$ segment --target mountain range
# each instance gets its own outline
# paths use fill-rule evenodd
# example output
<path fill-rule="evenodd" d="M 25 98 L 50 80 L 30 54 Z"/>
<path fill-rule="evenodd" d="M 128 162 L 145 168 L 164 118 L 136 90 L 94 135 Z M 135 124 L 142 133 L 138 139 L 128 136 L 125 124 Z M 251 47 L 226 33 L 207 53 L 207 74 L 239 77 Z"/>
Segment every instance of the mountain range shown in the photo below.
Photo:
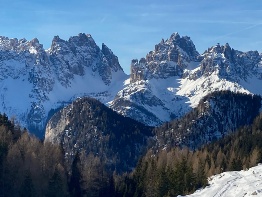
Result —
<path fill-rule="evenodd" d="M 262 126 L 261 116 L 262 84 L 262 54 L 256 51 L 242 52 L 234 49 L 227 43 L 223 45 L 217 44 L 207 49 L 203 54 L 199 53 L 190 37 L 174 33 L 167 40 L 162 39 L 144 58 L 131 60 L 130 75 L 125 74 L 118 61 L 118 57 L 103 43 L 101 49 L 89 34 L 82 33 L 65 40 L 55 36 L 49 49 L 45 50 L 36 38 L 30 41 L 0 37 L 0 104 L 1 122 L 5 127 L 14 147 L 9 150 L 0 147 L 6 158 L 18 158 L 12 156 L 12 151 L 23 158 L 24 152 L 19 146 L 26 145 L 23 140 L 36 139 L 20 129 L 21 126 L 29 129 L 30 133 L 45 139 L 38 144 L 57 147 L 61 160 L 57 168 L 65 173 L 64 184 L 69 183 L 68 190 L 74 197 L 77 187 L 83 193 L 95 192 L 97 197 L 100 190 L 107 189 L 114 193 L 106 192 L 108 196 L 141 196 L 144 192 L 148 197 L 156 194 L 160 196 L 171 195 L 188 194 L 207 184 L 206 177 L 227 170 L 239 170 L 253 166 L 262 161 L 262 147 L 260 131 Z M 227 179 L 228 183 L 223 187 L 230 188 L 235 179 L 242 182 L 241 173 L 231 173 Z M 37 152 L 30 149 L 30 157 L 36 158 Z M 210 185 L 220 182 L 216 175 Z M 5 134 L 2 143 L 7 147 Z M 212 193 L 220 194 L 216 187 Z M 258 194 L 260 190 L 250 192 Z M 207 190 L 198 191 L 204 194 Z M 12 117 L 10 122 L 7 117 Z"/>
<path fill-rule="evenodd" d="M 100 50 L 90 34 L 81 34 L 74 36 L 65 41 L 55 36 L 49 49 L 45 50 L 36 38 L 30 41 L 23 39 L 10 39 L 6 37 L 0 37 L 0 85 L 1 89 L 0 102 L 0 111 L 15 119 L 20 125 L 28 128 L 33 133 L 40 137 L 44 137 L 45 127 L 54 112 L 72 102 L 78 98 L 87 96 L 97 99 L 118 113 L 136 120 L 150 126 L 158 126 L 168 121 L 181 117 L 197 106 L 202 98 L 212 92 L 226 90 L 250 94 L 261 94 L 262 67 L 261 62 L 261 55 L 257 51 L 241 52 L 230 47 L 227 42 L 224 46 L 219 44 L 209 48 L 201 55 L 197 51 L 193 42 L 188 36 L 181 36 L 177 33 L 172 34 L 169 39 L 162 39 L 159 44 L 155 45 L 155 49 L 139 60 L 135 59 L 131 61 L 131 72 L 129 76 L 124 73 L 118 61 L 118 57 L 103 43 Z"/>

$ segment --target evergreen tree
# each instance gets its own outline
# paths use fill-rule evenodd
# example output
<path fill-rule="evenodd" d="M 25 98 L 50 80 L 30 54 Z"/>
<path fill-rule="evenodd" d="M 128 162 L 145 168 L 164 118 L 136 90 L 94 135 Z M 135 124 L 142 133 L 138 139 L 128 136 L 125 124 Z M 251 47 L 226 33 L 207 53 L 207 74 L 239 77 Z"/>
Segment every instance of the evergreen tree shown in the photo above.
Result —
<path fill-rule="evenodd" d="M 48 187 L 47 196 L 50 197 L 56 197 L 67 196 L 67 189 L 65 184 L 64 184 L 65 182 L 62 177 L 60 171 L 56 168 L 54 173 L 49 182 Z"/>
<path fill-rule="evenodd" d="M 207 178 L 205 170 L 205 166 L 203 162 L 199 161 L 199 165 L 197 166 L 199 166 L 197 170 L 196 179 L 196 189 L 207 185 L 208 181 L 207 183 Z"/>
<path fill-rule="evenodd" d="M 35 191 L 35 190 L 32 179 L 30 171 L 27 171 L 25 177 L 24 182 L 23 182 L 21 187 L 20 190 L 20 196 L 23 197 L 32 197 L 36 196 Z"/>
<path fill-rule="evenodd" d="M 82 189 L 81 187 L 83 178 L 82 180 L 81 165 L 80 155 L 78 151 L 77 154 L 76 154 L 72 164 L 72 172 L 69 184 L 69 189 L 72 197 L 78 197 L 82 196 Z"/>

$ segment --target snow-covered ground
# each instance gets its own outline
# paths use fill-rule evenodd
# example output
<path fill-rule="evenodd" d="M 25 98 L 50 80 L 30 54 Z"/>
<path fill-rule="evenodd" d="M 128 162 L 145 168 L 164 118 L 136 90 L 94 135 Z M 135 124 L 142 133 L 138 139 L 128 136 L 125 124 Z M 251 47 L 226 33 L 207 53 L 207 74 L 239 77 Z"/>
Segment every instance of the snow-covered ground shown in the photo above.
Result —
<path fill-rule="evenodd" d="M 254 196 L 259 197 L 257 196 L 262 196 L 262 164 L 259 164 L 258 166 L 248 169 L 250 170 L 243 171 L 245 170 L 239 171 L 225 172 L 221 174 L 216 175 L 209 178 L 209 186 L 203 189 L 198 190 L 194 193 L 190 195 L 187 195 L 187 197 L 241 197 Z"/>

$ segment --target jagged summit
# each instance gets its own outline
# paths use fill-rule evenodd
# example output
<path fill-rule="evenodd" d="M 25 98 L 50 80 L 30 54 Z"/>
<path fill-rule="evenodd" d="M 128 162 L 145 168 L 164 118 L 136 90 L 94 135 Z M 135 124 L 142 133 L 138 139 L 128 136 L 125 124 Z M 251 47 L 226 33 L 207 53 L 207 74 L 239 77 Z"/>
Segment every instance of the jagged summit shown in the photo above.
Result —
<path fill-rule="evenodd" d="M 44 51 L 43 46 L 44 45 L 40 44 L 38 39 L 36 38 L 32 39 L 31 41 L 27 41 L 25 38 L 17 40 L 19 39 L 15 38 L 10 38 L 2 36 L 0 36 L 0 49 L 1 51 L 5 51 L 21 52 L 25 52 L 34 53 L 37 51 Z"/>
<path fill-rule="evenodd" d="M 164 122 L 182 115 L 188 110 L 185 103 L 188 99 L 174 94 L 178 86 L 177 79 L 182 78 L 186 69 L 188 69 L 200 63 L 201 58 L 190 38 L 186 36 L 181 36 L 177 33 L 173 33 L 168 40 L 162 39 L 159 44 L 155 45 L 155 49 L 147 54 L 145 58 L 137 59 L 132 60 L 131 65 L 130 83 L 126 83 L 126 86 L 119 92 L 114 100 L 109 104 L 113 109 L 126 116 L 132 117 L 146 124 L 153 125 L 158 125 Z"/>
<path fill-rule="evenodd" d="M 218 43 L 218 44 L 210 48 L 202 54 L 203 60 L 201 61 L 199 69 L 193 72 L 193 76 L 194 75 L 196 79 L 203 75 L 208 76 L 212 74 L 212 73 L 216 73 L 219 77 L 238 82 L 241 80 L 246 80 L 254 75 L 261 78 L 261 73 L 256 69 L 260 66 L 261 58 L 260 54 L 256 51 L 240 52 L 242 51 L 235 50 L 227 43 L 223 46 Z"/>
<path fill-rule="evenodd" d="M 121 86 L 116 83 L 125 80 L 126 76 L 119 64 L 118 59 L 109 48 L 100 49 L 96 44 L 91 35 L 81 33 L 76 36 L 72 36 L 68 40 L 64 40 L 56 36 L 53 38 L 51 48 L 45 51 L 42 45 L 36 37 L 30 41 L 23 39 L 19 40 L 15 38 L 11 39 L 7 37 L 0 37 L 0 85 L 1 89 L 0 106 L 0 111 L 10 116 L 15 116 L 23 127 L 25 126 L 33 131 L 43 131 L 49 111 L 63 105 L 78 96 L 91 95 L 105 103 L 112 99 Z M 23 102 L 17 99 L 22 98 Z"/>
<path fill-rule="evenodd" d="M 196 49 L 195 46 L 189 37 L 185 36 L 180 37 L 179 33 L 173 33 L 170 38 L 165 41 L 162 39 L 160 43 L 155 46 L 155 50 L 148 53 L 145 58 L 141 58 L 139 61 L 135 59 L 131 61 L 131 79 L 130 77 L 131 83 L 141 79 L 145 80 L 155 78 L 166 78 L 174 76 L 180 76 L 183 74 L 183 70 L 188 67 L 190 63 L 195 61 L 199 61 L 198 58 L 199 54 Z"/>

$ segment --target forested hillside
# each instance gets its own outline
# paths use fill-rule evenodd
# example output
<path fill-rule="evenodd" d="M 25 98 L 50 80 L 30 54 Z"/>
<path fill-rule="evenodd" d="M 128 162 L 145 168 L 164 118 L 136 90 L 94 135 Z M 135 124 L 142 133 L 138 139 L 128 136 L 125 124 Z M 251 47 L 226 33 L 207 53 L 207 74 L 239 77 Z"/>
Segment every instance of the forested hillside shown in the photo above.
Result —
<path fill-rule="evenodd" d="M 254 121 L 252 125 L 243 127 L 235 132 L 213 143 L 204 146 L 194 151 L 187 148 L 182 149 L 177 147 L 169 150 L 163 150 L 155 154 L 150 149 L 147 154 L 147 155 L 140 160 L 136 169 L 131 173 L 120 178 L 117 183 L 117 196 L 120 196 L 124 194 L 124 196 L 173 196 L 192 193 L 194 191 L 199 188 L 207 185 L 207 177 L 216 174 L 227 171 L 246 169 L 254 166 L 257 164 L 262 162 L 262 113 Z"/>
<path fill-rule="evenodd" d="M 63 144 L 53 144 L 46 141 L 45 143 L 28 133 L 25 129 L 13 124 L 14 120 L 10 121 L 5 114 L 0 116 L 0 195 L 5 196 L 101 196 L 115 197 L 130 196 L 173 196 L 187 194 L 194 192 L 195 190 L 208 184 L 207 177 L 224 171 L 245 169 L 253 166 L 262 161 L 262 114 L 259 114 L 250 125 L 243 126 L 233 132 L 225 134 L 220 140 L 210 140 L 210 143 L 202 146 L 194 150 L 185 146 L 178 146 L 169 144 L 167 148 L 152 146 L 140 160 L 132 171 L 117 171 L 117 169 L 108 168 L 108 160 L 102 159 L 104 158 L 92 151 L 86 152 L 79 149 L 73 157 L 71 163 L 66 162 L 65 151 Z M 257 106 L 260 100 L 255 96 L 252 97 L 245 95 L 236 96 L 226 92 L 221 95 L 234 99 L 234 103 L 244 103 L 240 109 L 246 109 L 246 119 L 241 115 L 243 121 L 252 118 L 257 111 L 255 110 L 247 111 L 253 107 Z M 112 131 L 122 120 L 120 117 L 119 122 L 114 122 L 115 114 L 110 111 L 99 115 L 93 119 L 98 121 L 101 127 L 107 128 L 108 132 Z M 93 115 L 86 102 L 97 104 L 95 100 L 90 100 L 81 100 L 74 106 L 74 110 L 79 110 L 83 113 L 89 110 L 89 115 Z M 125 130 L 125 127 L 120 127 L 115 136 L 115 142 L 122 144 L 121 139 L 125 139 L 121 133 L 121 128 Z M 70 117 L 77 120 L 79 124 L 84 120 L 82 116 L 73 116 L 71 113 Z M 92 112 L 100 113 L 98 109 L 104 108 L 104 105 L 89 105 L 98 108 Z M 136 133 L 130 133 L 130 135 L 139 137 L 142 133 L 147 132 L 142 130 Z M 197 128 L 205 130 L 207 126 L 203 124 Z M 132 128 L 132 124 L 125 122 L 126 126 Z M 98 118 L 99 116 L 104 117 L 102 122 Z M 210 97 L 202 103 L 208 100 L 210 104 Z M 211 100 L 214 101 L 214 94 Z M 236 110 L 241 114 L 241 110 Z M 130 153 L 129 158 L 134 153 Z M 129 160 L 123 162 L 130 163 Z M 85 129 L 87 125 L 83 124 Z M 234 114 L 232 110 L 230 114 Z M 151 143 L 155 143 L 154 139 Z M 232 117 L 237 117 L 237 114 Z"/>
<path fill-rule="evenodd" d="M 218 91 L 210 94 L 204 97 L 200 102 L 198 106 L 181 118 L 166 123 L 155 129 L 155 134 L 157 137 L 155 148 L 168 148 L 178 146 L 182 147 L 186 146 L 192 149 L 200 147 L 204 144 L 209 143 L 227 135 L 227 134 L 236 130 L 241 126 L 248 125 L 252 123 L 254 119 L 259 113 L 261 106 L 261 97 L 256 95 L 251 95 L 243 93 L 234 93 L 230 91 Z"/>
<path fill-rule="evenodd" d="M 112 176 L 112 172 L 110 175 L 106 170 L 103 161 L 99 158 L 92 154 L 86 155 L 81 153 L 77 153 L 71 166 L 66 165 L 64 157 L 64 152 L 61 146 L 52 144 L 48 142 L 44 143 L 37 138 L 28 133 L 25 129 L 23 130 L 16 126 L 8 119 L 6 115 L 0 115 L 0 196 L 13 197 L 46 196 L 50 197 L 73 196 L 84 196 L 88 194 L 88 196 L 111 196 L 111 192 L 109 192 L 110 180 Z"/>
<path fill-rule="evenodd" d="M 136 166 L 136 164 L 140 157 L 146 152 L 149 139 L 153 137 L 152 131 L 153 127 L 146 126 L 130 118 L 122 116 L 93 98 L 82 98 L 75 101 L 66 107 L 57 112 L 48 122 L 46 131 L 45 140 L 47 142 L 51 142 L 57 144 L 61 144 L 65 153 L 66 160 L 71 164 L 77 152 L 82 152 L 87 155 L 92 154 L 100 158 L 105 163 L 107 168 L 112 171 L 122 172 L 129 171 Z"/>

